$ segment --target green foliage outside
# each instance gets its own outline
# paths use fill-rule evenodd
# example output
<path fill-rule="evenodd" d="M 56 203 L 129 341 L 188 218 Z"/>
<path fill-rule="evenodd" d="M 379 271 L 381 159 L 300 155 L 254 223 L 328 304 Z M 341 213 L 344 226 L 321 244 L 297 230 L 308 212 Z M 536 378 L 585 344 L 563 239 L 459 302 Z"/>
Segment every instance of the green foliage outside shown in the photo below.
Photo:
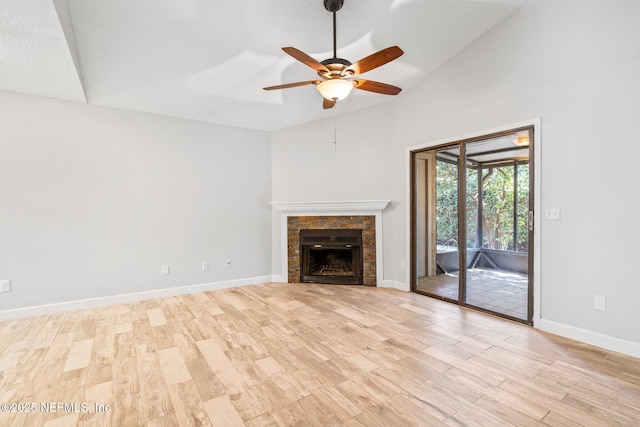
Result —
<path fill-rule="evenodd" d="M 528 252 L 528 203 L 529 181 L 527 165 L 519 165 L 517 169 L 518 189 L 518 215 L 516 223 L 517 231 L 517 244 L 514 248 L 514 176 L 516 168 L 512 165 L 482 169 L 483 183 L 483 219 L 482 224 L 483 234 L 481 238 L 483 248 L 510 251 Z M 437 160 L 436 186 L 437 244 L 451 248 L 458 247 L 457 211 L 458 193 L 457 165 Z M 477 233 L 477 220 L 479 200 L 478 183 L 478 170 L 468 169 L 467 174 L 467 248 L 480 248 Z"/>
<path fill-rule="evenodd" d="M 436 170 L 436 237 L 437 245 L 458 248 L 458 211 L 457 207 L 458 203 L 458 169 L 457 165 L 441 161 L 437 161 Z"/>

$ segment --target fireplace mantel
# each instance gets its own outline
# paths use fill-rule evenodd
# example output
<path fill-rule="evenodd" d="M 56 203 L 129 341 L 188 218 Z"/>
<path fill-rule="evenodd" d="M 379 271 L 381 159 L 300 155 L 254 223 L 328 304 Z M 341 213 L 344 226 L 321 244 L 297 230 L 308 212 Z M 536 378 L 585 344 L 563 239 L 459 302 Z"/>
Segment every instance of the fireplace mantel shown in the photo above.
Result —
<path fill-rule="evenodd" d="M 382 212 L 389 204 L 391 200 L 350 200 L 346 201 L 327 201 L 305 202 L 270 202 L 271 206 L 281 214 L 280 229 L 274 236 L 279 236 L 280 242 L 275 244 L 274 248 L 280 247 L 281 265 L 281 275 L 278 281 L 287 282 L 288 262 L 287 218 L 301 216 L 359 216 L 363 215 L 375 217 L 376 261 L 376 277 L 377 285 L 381 286 L 383 282 L 383 251 Z"/>
<path fill-rule="evenodd" d="M 332 201 L 310 202 L 271 202 L 271 204 L 276 210 L 281 212 L 308 213 L 318 214 L 329 211 L 333 216 L 337 212 L 349 212 L 354 215 L 354 211 L 366 212 L 368 214 L 372 214 L 376 212 L 381 212 L 386 208 L 390 201 L 388 200 L 365 200 L 363 201 Z"/>

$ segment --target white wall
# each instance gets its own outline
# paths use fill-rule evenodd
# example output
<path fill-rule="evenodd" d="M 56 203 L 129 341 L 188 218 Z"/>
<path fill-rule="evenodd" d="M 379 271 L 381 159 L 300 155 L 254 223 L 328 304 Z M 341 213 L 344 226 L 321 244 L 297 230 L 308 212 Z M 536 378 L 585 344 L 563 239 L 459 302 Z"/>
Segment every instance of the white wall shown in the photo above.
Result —
<path fill-rule="evenodd" d="M 541 206 L 562 208 L 560 222 L 541 222 L 541 316 L 547 329 L 598 343 L 633 353 L 640 349 L 640 310 L 640 281 L 635 264 L 640 256 L 640 228 L 636 226 L 640 203 L 637 196 L 637 164 L 640 152 L 636 123 L 640 110 L 640 2 L 633 0 L 533 0 L 413 88 L 409 88 L 393 103 L 347 116 L 342 133 L 354 135 L 353 146 L 376 146 L 375 152 L 368 152 L 370 186 L 319 188 L 300 176 L 303 171 L 338 170 L 348 159 L 332 159 L 325 153 L 319 163 L 314 155 L 318 148 L 306 138 L 328 123 L 322 122 L 272 134 L 274 200 L 305 199 L 392 198 L 393 208 L 384 212 L 385 236 L 385 279 L 405 283 L 405 272 L 400 269 L 400 261 L 407 260 L 406 239 L 406 148 L 541 117 L 542 126 Z M 595 311 L 592 307 L 594 294 L 607 296 L 607 312 Z M 289 158 L 300 162 L 286 172 L 279 170 Z M 364 138 L 357 133 L 373 123 L 376 131 Z M 290 156 L 285 150 L 293 146 L 298 154 Z M 311 188 L 311 195 L 302 197 L 304 187 Z M 357 151 L 348 154 L 354 161 L 360 157 Z M 343 182 L 339 176 L 330 183 Z M 379 122 L 382 110 L 386 121 Z"/>
<path fill-rule="evenodd" d="M 374 108 L 344 115 L 334 115 L 332 111 L 327 111 L 327 119 L 272 133 L 271 140 L 272 145 L 273 195 L 275 201 L 344 200 L 364 200 L 378 197 L 382 194 L 390 195 L 391 185 L 387 178 L 390 165 L 388 159 L 391 149 L 390 143 L 392 135 L 393 120 L 391 104 L 387 103 Z"/>
<path fill-rule="evenodd" d="M 269 137 L 267 133 L 218 126 L 197 122 L 115 110 L 43 98 L 0 92 L 0 279 L 12 279 L 13 292 L 0 294 L 0 311 L 39 305 L 270 275 L 271 213 L 268 203 L 271 199 Z M 171 265 L 171 275 L 160 275 L 161 264 Z M 201 261 L 210 261 L 210 271 L 201 272 Z M 232 258 L 232 268 L 224 268 L 225 258 Z"/>

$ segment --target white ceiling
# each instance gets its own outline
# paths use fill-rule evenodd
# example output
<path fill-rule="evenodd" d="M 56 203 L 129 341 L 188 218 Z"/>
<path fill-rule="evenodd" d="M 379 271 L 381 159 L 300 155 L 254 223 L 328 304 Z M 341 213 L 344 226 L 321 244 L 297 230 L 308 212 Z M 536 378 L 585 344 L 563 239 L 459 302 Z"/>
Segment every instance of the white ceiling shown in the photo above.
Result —
<path fill-rule="evenodd" d="M 294 46 L 320 61 L 332 56 L 332 15 L 324 9 L 322 0 L 0 0 L 0 89 L 117 108 L 192 119 L 215 123 L 269 131 L 319 119 L 333 113 L 322 109 L 322 98 L 313 85 L 276 91 L 263 91 L 262 87 L 317 78 L 316 72 L 285 54 L 280 47 Z M 405 52 L 402 57 L 364 75 L 368 79 L 389 83 L 407 90 L 474 40 L 520 7 L 527 0 L 399 0 L 377 1 L 345 0 L 344 6 L 337 14 L 338 56 L 354 62 L 382 48 L 398 44 Z M 337 114 L 392 100 L 390 96 L 356 90 L 336 106 Z"/>

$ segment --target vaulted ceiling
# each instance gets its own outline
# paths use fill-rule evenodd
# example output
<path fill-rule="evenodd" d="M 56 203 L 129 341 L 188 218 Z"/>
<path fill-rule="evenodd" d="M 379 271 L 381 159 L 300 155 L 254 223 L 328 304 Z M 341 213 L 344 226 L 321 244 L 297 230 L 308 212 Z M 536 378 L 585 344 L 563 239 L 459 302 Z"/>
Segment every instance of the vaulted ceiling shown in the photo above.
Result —
<path fill-rule="evenodd" d="M 280 47 L 294 46 L 320 61 L 332 57 L 332 15 L 324 9 L 323 0 L 26 0 L 0 0 L 0 90 L 45 96 L 85 103 L 268 131 L 316 120 L 334 113 L 322 108 L 322 98 L 313 86 L 265 92 L 262 87 L 317 78 L 315 71 L 285 54 Z M 527 0 L 400 0 L 378 1 L 346 0 L 337 15 L 338 56 L 353 62 L 385 47 L 399 45 L 405 52 L 402 57 L 362 76 L 401 87 L 404 93 L 420 80 L 520 7 Z M 394 97 L 356 90 L 336 107 L 336 114 L 390 101 Z"/>

